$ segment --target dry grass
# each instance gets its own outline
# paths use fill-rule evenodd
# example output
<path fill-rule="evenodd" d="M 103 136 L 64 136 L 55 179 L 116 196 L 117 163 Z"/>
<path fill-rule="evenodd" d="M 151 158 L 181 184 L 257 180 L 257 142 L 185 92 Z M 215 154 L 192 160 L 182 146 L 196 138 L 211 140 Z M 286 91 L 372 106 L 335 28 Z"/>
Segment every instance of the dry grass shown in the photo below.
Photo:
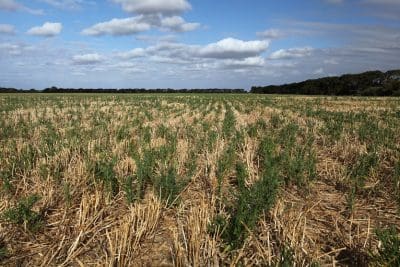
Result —
<path fill-rule="evenodd" d="M 0 187 L 0 265 L 8 266 L 275 266 L 282 264 L 289 266 L 309 266 L 317 263 L 321 266 L 361 266 L 374 265 L 380 242 L 374 232 L 392 225 L 400 231 L 399 201 L 400 159 L 400 101 L 396 98 L 341 98 L 245 96 L 165 96 L 51 95 L 29 96 L 0 95 Z M 243 241 L 230 245 L 229 227 L 240 208 L 241 195 L 254 194 L 264 178 L 275 174 L 280 184 L 271 209 L 261 209 L 254 225 L 241 224 L 235 231 L 242 231 Z M 23 211 L 17 209 L 23 199 L 36 194 L 41 198 Z M 270 158 L 260 152 L 262 142 L 268 139 L 274 144 Z M 240 179 L 237 164 L 245 166 L 244 183 Z M 20 213 L 14 220 L 6 213 L 13 209 Z M 242 198 L 249 205 L 260 196 Z M 231 110 L 234 121 L 225 121 Z M 315 178 L 308 170 L 315 167 Z M 367 127 L 376 121 L 376 128 Z"/>

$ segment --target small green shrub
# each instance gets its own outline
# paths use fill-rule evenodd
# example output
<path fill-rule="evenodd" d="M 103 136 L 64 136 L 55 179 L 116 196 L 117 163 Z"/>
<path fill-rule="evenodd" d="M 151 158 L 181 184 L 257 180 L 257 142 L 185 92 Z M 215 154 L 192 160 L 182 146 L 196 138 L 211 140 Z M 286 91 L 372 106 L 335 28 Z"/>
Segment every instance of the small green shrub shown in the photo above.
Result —
<path fill-rule="evenodd" d="M 282 249 L 279 261 L 277 265 L 279 267 L 290 267 L 295 266 L 294 252 L 293 251 L 290 247 L 284 246 Z"/>
<path fill-rule="evenodd" d="M 99 161 L 95 163 L 94 172 L 95 177 L 96 179 L 101 181 L 106 187 L 110 193 L 114 196 L 118 194 L 119 190 L 119 184 L 118 180 L 114 171 L 115 161 L 116 160 L 107 161 L 103 160 L 105 161 Z"/>
<path fill-rule="evenodd" d="M 228 107 L 226 112 L 222 127 L 222 132 L 224 136 L 224 137 L 228 138 L 229 137 L 235 132 L 235 128 L 236 120 L 234 113 L 230 107 Z"/>
<path fill-rule="evenodd" d="M 119 143 L 120 142 L 127 139 L 129 137 L 130 131 L 129 133 L 129 128 L 125 125 L 121 127 L 117 130 L 116 135 L 116 139 Z"/>
<path fill-rule="evenodd" d="M 241 246 L 248 235 L 248 230 L 252 231 L 256 225 L 258 219 L 262 212 L 270 209 L 275 201 L 279 183 L 275 173 L 273 171 L 269 171 L 249 189 L 241 192 L 235 205 L 235 209 L 233 210 L 231 219 L 223 235 L 226 242 L 234 248 L 238 248 Z"/>
<path fill-rule="evenodd" d="M 142 199 L 143 197 L 146 183 L 149 183 L 153 181 L 154 177 L 154 170 L 156 161 L 155 158 L 155 153 L 150 149 L 144 151 L 142 157 L 136 159 L 137 170 L 136 173 L 137 179 L 136 194 L 137 198 Z"/>
<path fill-rule="evenodd" d="M 157 191 L 156 193 L 160 194 L 161 199 L 165 200 L 167 203 L 167 205 L 173 204 L 173 203 L 180 192 L 182 187 L 180 183 L 177 180 L 177 172 L 175 167 L 170 166 L 167 170 L 163 171 L 160 176 L 159 176 L 155 185 L 155 187 Z"/>
<path fill-rule="evenodd" d="M 231 217 L 222 235 L 223 239 L 229 244 L 229 246 L 235 249 L 241 247 L 248 235 L 248 231 L 252 231 L 255 227 L 258 219 L 262 212 L 267 211 L 273 206 L 278 192 L 279 184 L 279 174 L 277 170 L 277 164 L 275 152 L 275 146 L 273 142 L 270 138 L 266 138 L 261 142 L 259 151 L 262 162 L 263 171 L 261 179 L 255 182 L 250 188 L 246 189 L 244 185 L 240 185 L 241 188 L 236 202 L 234 206 L 231 210 Z M 240 183 L 243 183 L 244 173 L 243 166 L 238 165 L 237 168 L 237 172 L 239 176 Z"/>
<path fill-rule="evenodd" d="M 278 128 L 283 122 L 283 121 L 280 116 L 279 114 L 274 114 L 271 116 L 270 123 L 273 128 Z"/>
<path fill-rule="evenodd" d="M 236 157 L 235 146 L 231 143 L 225 150 L 221 157 L 219 159 L 217 163 L 216 178 L 217 176 L 218 186 L 218 192 L 221 193 L 222 187 L 223 182 L 224 178 L 232 168 Z"/>
<path fill-rule="evenodd" d="M 219 214 L 217 214 L 209 224 L 207 228 L 208 234 L 212 236 L 215 236 L 224 231 L 225 228 L 227 224 L 227 221 L 223 215 Z"/>
<path fill-rule="evenodd" d="M 376 230 L 376 234 L 378 238 L 381 243 L 381 247 L 380 247 L 377 255 L 375 255 L 374 259 L 377 264 L 381 266 L 396 267 L 400 266 L 400 239 L 399 234 L 395 227 L 392 227 L 388 229 L 380 229 Z"/>
<path fill-rule="evenodd" d="M 9 194 L 14 191 L 14 190 L 13 186 L 11 182 L 12 180 L 12 176 L 10 171 L 0 171 L 0 178 L 2 182 L 2 189 L 4 192 Z"/>
<path fill-rule="evenodd" d="M 243 162 L 239 161 L 236 164 L 236 175 L 239 191 L 240 192 L 244 192 L 242 191 L 246 190 L 246 181 L 248 177 L 248 171 L 245 164 Z"/>
<path fill-rule="evenodd" d="M 38 195 L 31 195 L 27 197 L 20 200 L 14 208 L 10 208 L 5 211 L 4 212 L 2 217 L 6 220 L 14 224 L 23 225 L 27 228 L 33 232 L 39 230 L 43 223 L 43 219 L 40 214 L 32 210 L 33 206 L 41 199 Z"/>
<path fill-rule="evenodd" d="M 343 133 L 345 124 L 345 118 L 343 113 L 337 112 L 339 113 L 331 113 L 323 114 L 323 119 L 325 123 L 323 129 L 323 133 L 328 136 L 330 141 L 333 142 L 338 141 L 341 137 Z"/>
<path fill-rule="evenodd" d="M 346 198 L 349 206 L 350 210 L 353 210 L 354 205 L 357 194 L 362 190 L 365 184 L 365 181 L 368 177 L 372 169 L 378 165 L 379 160 L 378 156 L 376 152 L 371 152 L 360 156 L 356 163 L 352 167 L 349 172 L 350 182 L 351 187 L 349 192 Z"/>

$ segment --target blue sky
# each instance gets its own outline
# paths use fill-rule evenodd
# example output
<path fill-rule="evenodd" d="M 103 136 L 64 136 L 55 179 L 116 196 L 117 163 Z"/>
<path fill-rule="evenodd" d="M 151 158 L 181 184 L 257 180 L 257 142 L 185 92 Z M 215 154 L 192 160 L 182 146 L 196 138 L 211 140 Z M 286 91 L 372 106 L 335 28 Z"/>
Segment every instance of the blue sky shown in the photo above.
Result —
<path fill-rule="evenodd" d="M 50 86 L 84 88 L 249 88 L 254 85 L 280 84 L 314 78 L 379 69 L 384 70 L 399 68 L 400 48 L 400 0 L 310 0 L 306 1 L 290 0 L 277 1 L 257 0 L 107 0 L 101 1 L 83 0 L 0 0 L 0 87 L 33 88 L 41 89 Z"/>

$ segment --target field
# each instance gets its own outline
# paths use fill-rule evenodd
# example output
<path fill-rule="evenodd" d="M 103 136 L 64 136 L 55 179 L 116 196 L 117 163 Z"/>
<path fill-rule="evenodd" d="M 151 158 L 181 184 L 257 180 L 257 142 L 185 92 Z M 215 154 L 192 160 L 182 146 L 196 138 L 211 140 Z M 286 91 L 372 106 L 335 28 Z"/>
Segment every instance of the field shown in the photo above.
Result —
<path fill-rule="evenodd" d="M 298 266 L 400 266 L 400 98 L 360 98 L 201 94 L 195 95 L 148 94 L 143 95 L 37 94 L 28 95 L 4 94 L 0 96 L 0 265 L 9 266 Z"/>

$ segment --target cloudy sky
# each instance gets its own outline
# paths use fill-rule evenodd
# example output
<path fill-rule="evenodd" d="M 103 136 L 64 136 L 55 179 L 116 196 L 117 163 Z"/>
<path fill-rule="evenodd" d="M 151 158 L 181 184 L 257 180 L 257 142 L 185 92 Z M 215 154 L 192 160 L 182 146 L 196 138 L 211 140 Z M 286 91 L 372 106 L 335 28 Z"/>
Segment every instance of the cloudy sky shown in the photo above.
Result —
<path fill-rule="evenodd" d="M 248 89 L 253 85 L 278 84 L 325 76 L 379 69 L 384 70 L 400 68 L 400 0 L 287 0 L 281 1 L 257 0 L 52 0 L 0 0 L 0 87 L 35 88 L 40 89 L 51 86 L 85 88 L 243 88 Z"/>

